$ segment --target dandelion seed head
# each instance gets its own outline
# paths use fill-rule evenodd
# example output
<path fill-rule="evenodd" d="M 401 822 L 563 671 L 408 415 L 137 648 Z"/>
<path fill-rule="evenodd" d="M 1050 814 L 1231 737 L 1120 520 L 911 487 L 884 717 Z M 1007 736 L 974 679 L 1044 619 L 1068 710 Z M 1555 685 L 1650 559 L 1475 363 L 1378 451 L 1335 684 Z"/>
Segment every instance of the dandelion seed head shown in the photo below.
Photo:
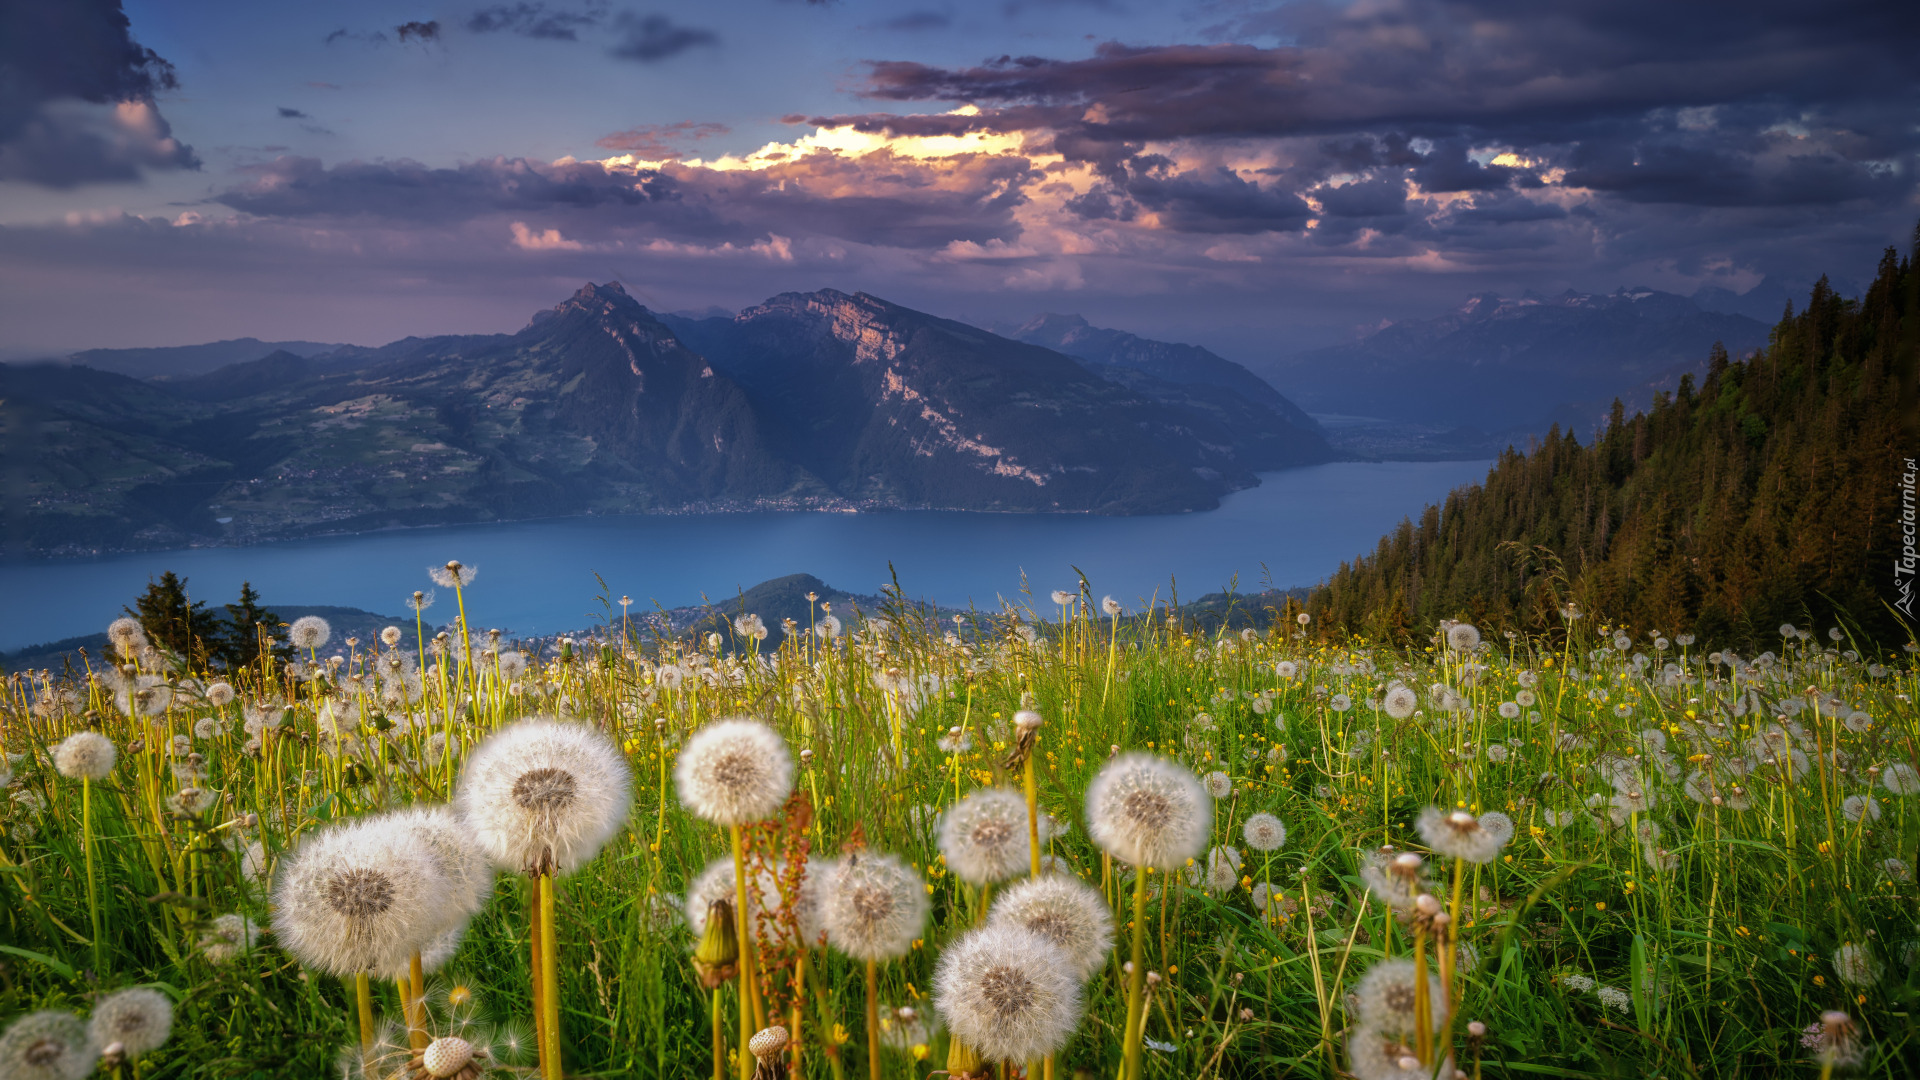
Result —
<path fill-rule="evenodd" d="M 1044 937 L 1062 950 L 1078 979 L 1085 982 L 1103 967 L 1114 938 L 1114 922 L 1110 911 L 1099 891 L 1069 876 L 1051 874 L 1013 884 L 995 899 L 990 914 L 990 924 L 1013 923 Z"/>
<path fill-rule="evenodd" d="M 1103 613 L 1110 617 L 1116 617 L 1123 613 L 1123 606 L 1110 595 L 1102 597 L 1101 605 Z"/>
<path fill-rule="evenodd" d="M 1389 688 L 1382 699 L 1381 708 L 1391 717 L 1398 720 L 1403 720 L 1412 716 L 1419 703 L 1418 695 L 1411 688 L 1404 685 L 1396 685 Z"/>
<path fill-rule="evenodd" d="M 1448 647 L 1458 652 L 1471 652 L 1481 644 L 1482 636 L 1477 627 L 1463 622 L 1456 622 L 1447 629 L 1446 636 Z"/>
<path fill-rule="evenodd" d="M 1009 788 L 978 790 L 953 805 L 941 818 L 938 842 L 950 869 L 965 882 L 978 886 L 1026 873 L 1031 862 L 1025 797 Z"/>
<path fill-rule="evenodd" d="M 1842 981 L 1851 985 L 1862 987 L 1871 986 L 1880 980 L 1884 967 L 1866 946 L 1854 943 L 1844 943 L 1835 951 L 1832 962 L 1836 976 Z"/>
<path fill-rule="evenodd" d="M 1883 812 L 1880 803 L 1869 795 L 1853 795 L 1845 798 L 1842 804 L 1843 814 L 1849 822 L 1858 822 L 1864 819 L 1871 821 L 1879 820 Z"/>
<path fill-rule="evenodd" d="M 225 681 L 216 681 L 209 685 L 206 691 L 206 699 L 213 707 L 223 708 L 234 701 L 236 697 L 236 693 L 233 687 Z"/>
<path fill-rule="evenodd" d="M 737 902 L 734 868 L 731 856 L 721 856 L 711 861 L 688 887 L 682 911 L 696 941 L 705 934 L 709 911 L 715 901 L 726 901 L 729 905 Z M 750 892 L 749 904 L 756 899 Z"/>
<path fill-rule="evenodd" d="M 1209 795 L 1215 799 L 1224 799 L 1230 796 L 1233 790 L 1233 782 L 1226 772 L 1216 770 L 1207 774 L 1204 783 Z"/>
<path fill-rule="evenodd" d="M 105 735 L 91 731 L 81 731 L 70 736 L 55 747 L 52 753 L 54 766 L 60 774 L 70 779 L 97 781 L 104 779 L 113 771 L 117 760 L 117 748 Z"/>
<path fill-rule="evenodd" d="M 89 1023 L 91 1037 L 98 1046 L 120 1043 L 128 1060 L 139 1057 L 162 1046 L 171 1034 L 174 1016 L 173 1002 L 163 992 L 147 987 L 132 987 L 101 997 L 93 1008 Z"/>
<path fill-rule="evenodd" d="M 478 913 L 491 897 L 494 889 L 493 868 L 486 853 L 474 841 L 467 823 L 448 805 L 411 806 L 391 813 L 383 818 L 397 829 L 410 832 L 423 841 L 438 860 L 450 889 L 446 899 L 468 916 Z"/>
<path fill-rule="evenodd" d="M 934 976 L 934 1005 L 950 1030 L 987 1061 L 1024 1061 L 1044 1057 L 1061 1049 L 1079 1021 L 1081 1010 L 1080 985 L 1067 954 L 1049 938 L 1014 922 L 990 924 L 963 935 L 943 952 Z"/>
<path fill-rule="evenodd" d="M 451 1078 L 465 1069 L 475 1056 L 475 1048 L 469 1041 L 453 1034 L 434 1039 L 422 1052 L 421 1065 L 429 1076 L 437 1078 Z"/>
<path fill-rule="evenodd" d="M 200 938 L 199 947 L 202 954 L 211 964 L 224 965 L 253 950 L 258 941 L 259 927 L 243 915 L 235 913 L 217 916 Z"/>
<path fill-rule="evenodd" d="M 1396 1037 L 1364 1025 L 1357 1025 L 1348 1040 L 1348 1062 L 1351 1073 L 1360 1080 L 1432 1080 L 1433 1076 L 1451 1077 L 1454 1073 L 1452 1058 L 1448 1058 L 1437 1067 L 1420 1065 L 1411 1045 Z"/>
<path fill-rule="evenodd" d="M 698 817 L 729 827 L 767 819 L 777 813 L 792 788 L 793 763 L 785 741 L 767 725 L 748 719 L 733 719 L 711 722 L 694 734 L 679 757 L 674 774 L 681 802 Z"/>
<path fill-rule="evenodd" d="M 1075 602 L 1077 598 L 1077 594 L 1066 590 L 1054 590 L 1051 594 L 1051 598 L 1054 604 L 1060 606 L 1064 606 L 1069 605 Z"/>
<path fill-rule="evenodd" d="M 1520 704 L 1516 701 L 1505 701 L 1498 706 L 1498 713 L 1502 718 L 1510 720 L 1518 719 L 1521 713 Z"/>
<path fill-rule="evenodd" d="M 1890 793 L 1901 796 L 1920 793 L 1920 773 L 1911 764 L 1896 761 L 1888 763 L 1883 769 L 1880 779 L 1881 785 Z"/>
<path fill-rule="evenodd" d="M 629 770 L 624 756 L 606 735 L 586 724 L 535 718 L 520 721 L 496 731 L 468 754 L 456 787 L 454 806 L 471 831 L 475 842 L 497 866 L 511 871 L 534 872 L 547 861 L 559 873 L 571 873 L 590 861 L 625 821 L 631 803 Z"/>
<path fill-rule="evenodd" d="M 315 650 L 325 645 L 331 638 L 331 627 L 327 620 L 317 615 L 309 615 L 298 618 L 289 626 L 287 634 L 289 642 L 294 648 L 301 650 Z"/>
<path fill-rule="evenodd" d="M 1411 1041 L 1417 1034 L 1416 1009 L 1416 972 L 1414 963 L 1407 959 L 1388 959 L 1374 964 L 1354 987 L 1359 1022 L 1389 1036 L 1401 1037 Z M 1448 1014 L 1444 989 L 1436 975 L 1429 971 L 1427 976 L 1429 1004 L 1432 1010 L 1430 1034 L 1446 1029 Z"/>
<path fill-rule="evenodd" d="M 0 1037 L 0 1075 L 15 1080 L 82 1080 L 94 1071 L 101 1050 L 91 1039 L 87 1026 L 72 1014 L 49 1010 L 27 1014 L 19 1018 Z"/>
<path fill-rule="evenodd" d="M 742 637 L 756 641 L 765 640 L 769 635 L 769 631 L 761 617 L 756 614 L 746 614 L 735 618 L 734 625 L 737 633 Z"/>
<path fill-rule="evenodd" d="M 1437 807 L 1428 806 L 1416 819 L 1416 829 L 1424 841 L 1436 854 L 1479 864 L 1492 862 L 1503 843 L 1491 831 L 1482 827 L 1478 819 L 1464 811 L 1447 812 Z"/>
<path fill-rule="evenodd" d="M 435 584 L 444 588 L 463 588 L 473 582 L 477 576 L 477 567 L 464 565 L 456 561 L 450 561 L 443 566 L 427 568 L 429 575 Z M 416 599 L 421 595 L 416 593 Z"/>
<path fill-rule="evenodd" d="M 1478 819 L 1480 828 L 1491 837 L 1498 845 L 1503 846 L 1511 840 L 1515 831 L 1515 824 L 1509 815 L 1500 811 L 1492 811 L 1480 815 Z"/>
<path fill-rule="evenodd" d="M 1268 852 L 1280 849 L 1286 843 L 1287 831 L 1281 820 L 1271 813 L 1259 812 L 1248 817 L 1243 827 L 1243 835 L 1248 846 L 1255 851 Z"/>
<path fill-rule="evenodd" d="M 1296 677 L 1298 670 L 1298 665 L 1292 660 L 1282 660 L 1275 664 L 1275 673 L 1279 678 L 1290 680 Z"/>
<path fill-rule="evenodd" d="M 922 878 L 895 855 L 862 852 L 845 856 L 823 883 L 823 918 L 829 945 L 858 960 L 887 961 L 907 953 L 927 922 L 930 906 Z"/>
<path fill-rule="evenodd" d="M 1086 792 L 1087 817 L 1091 839 L 1104 850 L 1131 865 L 1172 871 L 1205 848 L 1211 826 L 1211 803 L 1204 788 L 1189 771 L 1172 761 L 1132 752 L 1115 758 L 1102 768 Z"/>
<path fill-rule="evenodd" d="M 304 965 L 337 977 L 389 969 L 448 929 L 454 910 L 446 901 L 449 886 L 433 853 L 418 837 L 373 818 L 337 825 L 308 837 L 281 866 L 273 892 L 275 938 Z"/>

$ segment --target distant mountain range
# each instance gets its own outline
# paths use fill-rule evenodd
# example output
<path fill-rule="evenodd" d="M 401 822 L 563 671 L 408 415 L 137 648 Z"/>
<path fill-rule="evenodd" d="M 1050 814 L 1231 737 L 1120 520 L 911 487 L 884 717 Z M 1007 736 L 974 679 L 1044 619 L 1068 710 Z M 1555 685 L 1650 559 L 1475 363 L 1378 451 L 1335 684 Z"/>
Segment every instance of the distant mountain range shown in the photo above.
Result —
<path fill-rule="evenodd" d="M 1555 421 L 1585 436 L 1603 420 L 1615 396 L 1631 407 L 1645 406 L 1655 391 L 1672 388 L 1684 372 L 1702 376 L 1716 341 L 1737 357 L 1766 345 L 1769 328 L 1785 305 L 1759 295 L 1754 303 L 1773 308 L 1769 321 L 1704 308 L 1697 300 L 1641 287 L 1603 295 L 1566 292 L 1549 298 L 1530 293 L 1514 299 L 1488 293 L 1474 296 L 1454 312 L 1432 319 L 1384 323 L 1353 343 L 1318 349 L 1278 362 L 1267 373 L 1312 413 L 1374 418 L 1446 429 L 1463 426 L 1494 432 L 1541 431 Z"/>
<path fill-rule="evenodd" d="M 930 507 L 980 510 L 1139 513 L 1210 509 L 1225 493 L 1257 483 L 1256 471 L 1335 458 L 1318 427 L 1280 396 L 1223 406 L 1209 382 L 1180 383 L 1124 357 L 1094 363 L 856 293 L 786 293 L 728 319 L 659 318 L 614 285 L 588 285 L 514 334 L 410 338 L 377 348 L 340 347 L 307 355 L 287 349 L 197 374 L 185 352 L 169 366 L 148 363 L 144 380 L 75 363 L 0 366 L 0 420 L 8 431 L 11 487 L 0 534 L 14 551 L 53 552 L 257 541 L 331 532 L 576 514 L 748 509 Z M 1217 357 L 1206 378 L 1258 379 Z"/>
<path fill-rule="evenodd" d="M 299 341 L 265 342 L 255 338 L 248 337 L 187 346 L 86 350 L 61 358 L 61 362 L 143 379 L 167 380 L 203 375 L 227 366 L 256 360 L 277 352 L 309 357 L 341 349 L 344 345 Z"/>

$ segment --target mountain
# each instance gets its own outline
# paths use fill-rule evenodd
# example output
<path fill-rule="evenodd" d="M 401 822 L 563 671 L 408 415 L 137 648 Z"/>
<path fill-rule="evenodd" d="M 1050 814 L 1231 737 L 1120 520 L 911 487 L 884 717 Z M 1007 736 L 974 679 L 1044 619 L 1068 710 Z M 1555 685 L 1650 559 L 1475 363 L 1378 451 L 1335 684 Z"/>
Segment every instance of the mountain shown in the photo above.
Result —
<path fill-rule="evenodd" d="M 1697 390 L 1690 375 L 1631 419 L 1617 407 L 1600 437 L 1587 444 L 1555 430 L 1534 452 L 1504 454 L 1484 485 L 1462 489 L 1382 540 L 1377 550 L 1343 566 L 1309 601 L 1319 624 L 1402 642 L 1424 636 L 1443 617 L 1544 632 L 1562 631 L 1565 602 L 1643 635 L 1654 631 L 1697 633 L 1702 646 L 1779 647 L 1778 625 L 1842 626 L 1865 642 L 1909 641 L 1916 611 L 1910 535 L 1902 558 L 1902 461 L 1906 520 L 1912 521 L 1912 456 L 1920 442 L 1920 265 L 1888 248 L 1862 300 L 1843 299 L 1822 278 L 1799 313 L 1779 322 L 1766 349 L 1744 362 L 1717 353 Z"/>
<path fill-rule="evenodd" d="M 6 432 L 12 490 L 0 510 L 0 538 L 16 553 L 75 553 L 112 548 L 251 542 L 321 533 L 576 514 L 751 509 L 916 507 L 1141 514 L 1211 508 L 1224 493 L 1253 484 L 1274 456 L 1249 453 L 1191 413 L 1097 376 L 1069 357 L 863 295 L 787 293 L 729 319 L 658 318 L 616 285 L 588 285 L 514 334 L 410 338 L 375 348 L 344 346 L 310 357 L 282 349 L 201 375 L 144 380 L 76 365 L 0 366 L 0 422 Z"/>
<path fill-rule="evenodd" d="M 1464 425 L 1486 431 L 1520 428 L 1541 431 L 1554 421 L 1584 433 L 1602 421 L 1614 397 L 1642 407 L 1657 389 L 1671 389 L 1684 372 L 1700 377 L 1716 341 L 1737 357 L 1766 345 L 1768 324 L 1748 317 L 1705 311 L 1687 297 L 1636 287 L 1605 296 L 1568 291 L 1556 297 L 1475 295 L 1456 311 L 1435 319 L 1385 323 L 1354 343 L 1313 350 L 1277 364 L 1273 375 L 1308 410 L 1452 428 Z"/>
<path fill-rule="evenodd" d="M 1235 447 L 1196 429 L 1191 415 L 1099 376 L 1065 355 L 860 294 L 823 291 L 781 294 L 734 317 L 667 320 L 684 339 L 748 392 L 780 453 L 848 498 L 895 505 L 955 506 L 1012 511 L 1090 510 L 1110 513 L 1149 513 L 1211 508 L 1222 494 L 1254 484 L 1257 465 Z"/>
<path fill-rule="evenodd" d="M 1155 341 L 1117 330 L 1092 327 L 1079 315 L 1044 314 L 1019 327 L 1009 337 L 1070 355 L 1092 372 L 1181 412 L 1196 431 L 1216 442 L 1230 442 L 1251 468 L 1266 469 L 1333 460 L 1336 456 L 1319 424 L 1267 382 L 1244 367 L 1197 346 Z"/>
<path fill-rule="evenodd" d="M 309 357 L 341 349 L 342 345 L 300 341 L 265 342 L 248 337 L 189 346 L 87 350 L 61 358 L 59 362 L 146 379 L 173 379 L 203 375 L 230 365 L 259 359 L 277 352 L 285 352 L 301 357 Z"/>

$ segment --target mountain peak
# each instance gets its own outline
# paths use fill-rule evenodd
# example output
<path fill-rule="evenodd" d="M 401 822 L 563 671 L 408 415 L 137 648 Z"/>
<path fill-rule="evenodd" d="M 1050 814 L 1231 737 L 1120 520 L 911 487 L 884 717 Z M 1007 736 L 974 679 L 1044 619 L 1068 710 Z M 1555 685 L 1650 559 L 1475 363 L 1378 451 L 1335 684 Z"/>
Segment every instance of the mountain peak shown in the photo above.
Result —
<path fill-rule="evenodd" d="M 617 280 L 602 284 L 586 283 L 572 296 L 554 307 L 536 312 L 522 332 L 535 328 L 554 318 L 576 312 L 596 317 L 611 315 L 617 311 L 636 312 L 645 310 L 624 288 Z"/>

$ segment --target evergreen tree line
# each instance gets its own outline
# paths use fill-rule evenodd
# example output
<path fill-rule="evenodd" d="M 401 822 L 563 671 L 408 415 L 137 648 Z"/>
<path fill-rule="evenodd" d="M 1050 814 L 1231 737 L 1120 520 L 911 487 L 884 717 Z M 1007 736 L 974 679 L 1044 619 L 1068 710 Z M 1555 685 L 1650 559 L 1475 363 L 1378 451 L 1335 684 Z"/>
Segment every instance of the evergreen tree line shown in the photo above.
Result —
<path fill-rule="evenodd" d="M 265 651 L 280 656 L 290 655 L 287 646 L 275 640 L 284 623 L 275 613 L 261 606 L 258 593 L 245 581 L 236 603 L 223 605 L 224 612 L 209 611 L 207 603 L 190 600 L 186 580 L 167 570 L 126 611 L 139 621 L 150 642 L 197 665 L 239 669 L 258 662 Z"/>
<path fill-rule="evenodd" d="M 1790 304 L 1763 351 L 1737 362 L 1716 344 L 1703 384 L 1684 376 L 1675 392 L 1657 394 L 1650 410 L 1628 418 L 1617 399 L 1604 432 L 1585 445 L 1557 427 L 1527 452 L 1505 451 L 1483 485 L 1461 489 L 1382 539 L 1374 553 L 1344 564 L 1308 601 L 1316 620 L 1379 639 L 1406 642 L 1427 635 L 1443 617 L 1542 634 L 1564 628 L 1567 608 L 1643 631 L 1693 632 L 1703 645 L 1777 647 L 1780 624 L 1835 626 L 1885 646 L 1910 640 L 1914 629 L 1892 606 L 1903 461 L 1920 455 L 1920 407 L 1914 387 L 1920 367 L 1920 226 L 1905 259 L 1888 247 L 1863 299 L 1842 299 L 1823 277 L 1797 315 Z"/>

